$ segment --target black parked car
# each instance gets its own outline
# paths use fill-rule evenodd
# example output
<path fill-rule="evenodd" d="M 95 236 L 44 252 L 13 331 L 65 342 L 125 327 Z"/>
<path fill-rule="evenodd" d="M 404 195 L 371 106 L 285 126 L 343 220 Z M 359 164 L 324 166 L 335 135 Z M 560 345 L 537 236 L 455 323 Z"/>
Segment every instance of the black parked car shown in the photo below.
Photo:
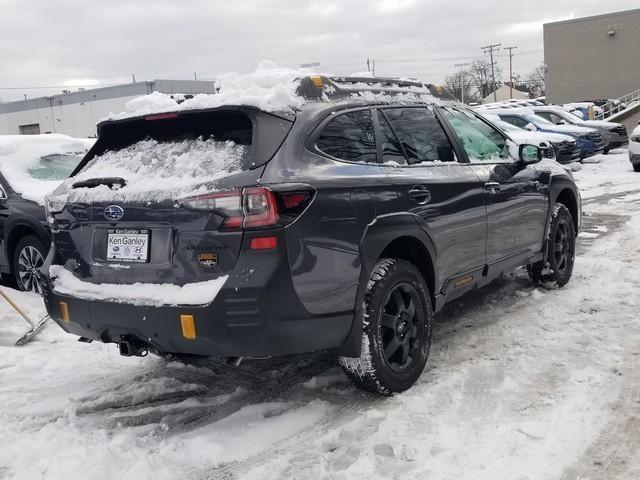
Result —
<path fill-rule="evenodd" d="M 308 100 L 292 113 L 268 113 L 249 106 L 227 106 L 102 122 L 97 143 L 63 187 L 47 200 L 54 245 L 43 268 L 47 311 L 64 330 L 90 340 L 119 343 L 122 355 L 141 355 L 149 350 L 164 354 L 230 357 L 282 355 L 330 349 L 338 351 L 343 369 L 359 387 L 386 395 L 408 389 L 422 373 L 430 350 L 433 315 L 449 301 L 525 264 L 535 281 L 564 286 L 572 275 L 576 234 L 580 226 L 580 196 L 570 174 L 554 162 L 542 161 L 538 146 L 512 144 L 501 132 L 465 107 L 445 101 L 413 97 L 421 92 L 442 96 L 442 90 L 419 83 L 369 79 L 313 77 L 303 79 L 298 92 Z M 138 185 L 145 172 L 132 165 L 132 174 L 123 174 L 126 158 L 154 157 L 154 165 L 162 164 L 161 150 L 177 145 L 199 152 L 207 140 L 219 145 L 242 145 L 244 153 L 230 173 L 213 172 L 217 178 L 177 198 L 161 198 L 152 187 L 146 196 Z M 122 176 L 109 175 L 108 162 L 114 162 Z"/>
<path fill-rule="evenodd" d="M 67 178 L 87 151 L 87 141 L 59 135 L 18 136 L 5 136 L 1 138 L 0 147 L 0 272 L 8 277 L 21 290 L 37 292 L 41 291 L 36 272 L 43 264 L 51 242 L 43 205 L 44 194 Z"/>

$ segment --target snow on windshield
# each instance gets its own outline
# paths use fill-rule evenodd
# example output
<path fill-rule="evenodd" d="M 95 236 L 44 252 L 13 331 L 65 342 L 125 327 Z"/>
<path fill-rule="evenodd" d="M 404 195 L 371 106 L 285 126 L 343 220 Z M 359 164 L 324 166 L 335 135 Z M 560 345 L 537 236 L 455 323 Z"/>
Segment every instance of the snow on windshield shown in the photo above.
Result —
<path fill-rule="evenodd" d="M 45 167 L 47 162 L 46 158 L 52 159 L 52 168 L 57 155 L 77 155 L 79 161 L 94 143 L 96 139 L 80 139 L 58 134 L 49 134 L 45 135 L 0 135 L 0 171 L 14 191 L 20 194 L 24 198 L 44 205 L 44 199 L 45 195 L 55 189 L 63 180 L 48 178 L 40 172 L 34 175 L 34 170 L 40 170 Z"/>
<path fill-rule="evenodd" d="M 156 201 L 179 198 L 196 192 L 197 187 L 207 181 L 213 181 L 240 170 L 240 163 L 248 148 L 230 141 L 221 141 L 200 138 L 170 142 L 161 142 L 151 139 L 143 140 L 117 151 L 108 151 L 94 158 L 74 177 L 65 182 L 65 188 L 84 180 L 100 178 L 115 177 L 124 179 L 126 183 L 122 188 L 112 190 L 107 184 L 91 188 L 83 187 L 70 190 L 68 200 L 78 202 L 103 201 Z"/>

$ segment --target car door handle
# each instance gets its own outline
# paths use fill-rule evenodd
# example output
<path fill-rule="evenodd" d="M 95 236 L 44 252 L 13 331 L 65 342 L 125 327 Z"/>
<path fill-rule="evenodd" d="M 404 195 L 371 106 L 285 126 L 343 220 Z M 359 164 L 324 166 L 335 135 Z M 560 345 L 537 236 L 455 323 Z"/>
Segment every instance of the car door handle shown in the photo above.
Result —
<path fill-rule="evenodd" d="M 409 197 L 410 197 L 420 204 L 424 204 L 428 203 L 431 199 L 431 194 L 428 188 L 422 185 L 414 185 L 408 192 Z"/>
<path fill-rule="evenodd" d="M 484 185 L 484 189 L 490 192 L 491 193 L 495 193 L 500 190 L 501 186 L 500 183 L 496 182 L 486 182 Z"/>

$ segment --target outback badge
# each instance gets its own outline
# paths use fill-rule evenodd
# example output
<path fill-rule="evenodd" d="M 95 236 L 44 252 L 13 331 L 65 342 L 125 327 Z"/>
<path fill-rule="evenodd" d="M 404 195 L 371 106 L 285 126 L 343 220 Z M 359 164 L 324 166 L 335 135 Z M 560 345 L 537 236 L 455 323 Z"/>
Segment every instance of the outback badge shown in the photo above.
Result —
<path fill-rule="evenodd" d="M 204 267 L 210 268 L 216 265 L 217 265 L 218 259 L 218 255 L 215 253 L 199 253 L 198 256 L 198 260 L 200 264 Z"/>

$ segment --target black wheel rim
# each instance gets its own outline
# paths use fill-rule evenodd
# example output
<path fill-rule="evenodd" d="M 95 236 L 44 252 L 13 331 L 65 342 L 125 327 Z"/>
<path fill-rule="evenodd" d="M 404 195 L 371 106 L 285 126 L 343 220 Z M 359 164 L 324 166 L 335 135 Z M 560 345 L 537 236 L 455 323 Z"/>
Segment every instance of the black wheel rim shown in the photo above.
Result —
<path fill-rule="evenodd" d="M 27 245 L 22 249 L 18 255 L 18 279 L 23 290 L 41 294 L 42 290 L 39 281 L 38 271 L 44 262 L 44 258 L 39 250 L 33 246 Z"/>
<path fill-rule="evenodd" d="M 555 234 L 554 245 L 554 253 L 555 267 L 561 275 L 565 274 L 570 268 L 573 256 L 572 248 L 573 242 L 572 234 L 571 234 L 569 226 L 566 220 L 561 220 L 558 224 Z"/>
<path fill-rule="evenodd" d="M 417 290 L 410 283 L 400 283 L 393 288 L 386 299 L 381 316 L 381 335 L 384 359 L 392 370 L 399 373 L 407 371 L 419 357 L 424 333 L 424 313 Z"/>

